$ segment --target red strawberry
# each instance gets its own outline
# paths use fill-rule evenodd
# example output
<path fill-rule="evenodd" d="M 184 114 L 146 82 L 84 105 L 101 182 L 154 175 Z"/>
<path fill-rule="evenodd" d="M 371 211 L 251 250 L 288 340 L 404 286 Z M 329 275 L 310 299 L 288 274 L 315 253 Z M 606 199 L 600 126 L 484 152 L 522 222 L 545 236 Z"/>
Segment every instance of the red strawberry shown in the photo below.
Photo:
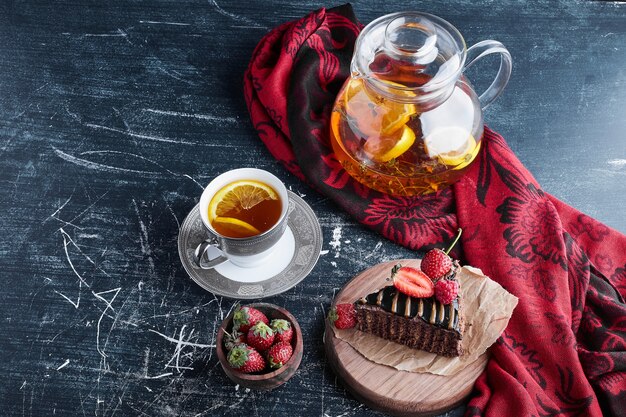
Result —
<path fill-rule="evenodd" d="M 345 329 L 355 327 L 357 322 L 356 311 L 353 304 L 346 304 L 339 304 L 330 310 L 328 317 L 331 323 L 333 323 L 337 329 Z"/>
<path fill-rule="evenodd" d="M 247 341 L 248 345 L 260 351 L 264 351 L 268 349 L 273 343 L 275 338 L 274 331 L 266 324 L 262 322 L 258 322 L 248 330 L 247 337 Z"/>
<path fill-rule="evenodd" d="M 282 367 L 291 357 L 293 353 L 292 347 L 289 343 L 285 342 L 279 342 L 271 347 L 268 353 L 268 361 L 271 368 L 277 369 Z"/>
<path fill-rule="evenodd" d="M 246 343 L 246 335 L 236 329 L 233 329 L 232 333 L 224 332 L 224 339 L 223 337 L 225 348 L 229 351 L 235 346 L 239 344 Z"/>
<path fill-rule="evenodd" d="M 438 281 L 435 285 L 435 295 L 438 301 L 445 305 L 451 304 L 457 296 L 459 291 L 459 283 L 455 280 L 451 280 L 443 279 Z"/>
<path fill-rule="evenodd" d="M 422 261 L 420 267 L 423 272 L 434 281 L 442 277 L 448 273 L 452 266 L 452 260 L 445 252 L 440 249 L 433 249 L 427 252 Z"/>
<path fill-rule="evenodd" d="M 245 344 L 240 344 L 236 346 L 229 352 L 227 360 L 232 367 L 237 370 L 244 373 L 252 373 L 261 371 L 265 369 L 266 363 L 263 357 L 253 348 Z"/>
<path fill-rule="evenodd" d="M 456 238 L 451 245 L 445 252 L 440 249 L 433 249 L 426 253 L 421 263 L 420 268 L 424 273 L 434 281 L 438 280 L 447 274 L 451 269 L 453 264 L 452 259 L 448 255 L 458 241 L 462 233 L 462 229 L 459 228 Z"/>
<path fill-rule="evenodd" d="M 291 325 L 289 321 L 282 319 L 273 319 L 270 324 L 271 329 L 274 331 L 276 339 L 275 338 L 275 343 L 282 342 L 290 343 L 293 336 L 293 330 Z"/>
<path fill-rule="evenodd" d="M 268 318 L 260 311 L 252 307 L 245 306 L 236 308 L 234 313 L 233 320 L 234 325 L 244 334 L 248 332 L 249 328 L 253 326 L 260 321 L 266 324 L 270 324 Z"/>
<path fill-rule="evenodd" d="M 393 276 L 393 284 L 399 291 L 409 296 L 419 298 L 424 298 L 432 296 L 434 293 L 434 288 L 433 283 L 430 278 L 421 271 L 412 267 L 401 267 L 397 269 L 394 267 L 395 273 Z"/>

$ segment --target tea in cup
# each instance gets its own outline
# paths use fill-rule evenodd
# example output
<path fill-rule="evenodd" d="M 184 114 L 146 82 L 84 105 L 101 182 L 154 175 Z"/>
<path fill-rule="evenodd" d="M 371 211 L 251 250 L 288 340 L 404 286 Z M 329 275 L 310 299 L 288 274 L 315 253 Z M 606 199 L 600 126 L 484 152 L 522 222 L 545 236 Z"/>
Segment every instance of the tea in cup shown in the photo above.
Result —
<path fill-rule="evenodd" d="M 286 187 L 276 176 L 264 170 L 253 168 L 240 168 L 223 173 L 210 182 L 203 192 L 199 203 L 201 219 L 210 236 L 195 249 L 194 264 L 203 269 L 210 269 L 228 261 L 239 267 L 255 267 L 261 265 L 272 252 L 276 244 L 284 234 L 287 227 L 288 207 L 288 195 Z M 208 259 L 207 251 L 211 248 L 218 248 L 222 254 L 214 259 Z"/>

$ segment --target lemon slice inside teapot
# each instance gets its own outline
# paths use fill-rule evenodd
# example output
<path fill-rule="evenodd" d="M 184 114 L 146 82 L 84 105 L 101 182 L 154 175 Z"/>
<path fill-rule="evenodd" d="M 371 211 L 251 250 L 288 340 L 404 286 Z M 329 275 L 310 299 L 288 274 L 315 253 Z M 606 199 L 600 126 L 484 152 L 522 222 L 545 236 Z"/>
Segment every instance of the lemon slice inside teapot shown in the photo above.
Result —
<path fill-rule="evenodd" d="M 424 146 L 428 156 L 432 159 L 438 159 L 444 164 L 451 167 L 465 166 L 474 159 L 479 149 L 476 140 L 467 130 L 457 126 L 449 126 L 436 129 L 424 138 Z"/>

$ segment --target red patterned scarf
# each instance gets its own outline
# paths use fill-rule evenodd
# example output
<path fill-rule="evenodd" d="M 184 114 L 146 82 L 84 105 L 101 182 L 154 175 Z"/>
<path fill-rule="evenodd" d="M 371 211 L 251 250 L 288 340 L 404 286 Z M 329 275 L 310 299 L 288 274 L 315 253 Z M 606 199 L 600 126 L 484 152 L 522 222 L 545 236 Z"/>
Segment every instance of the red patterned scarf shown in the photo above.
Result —
<path fill-rule="evenodd" d="M 269 150 L 289 171 L 331 199 L 360 222 L 399 244 L 417 250 L 446 246 L 459 226 L 463 228 L 462 249 L 454 254 L 466 263 L 480 268 L 520 300 L 507 329 L 491 349 L 491 357 L 486 370 L 478 380 L 467 408 L 467 416 L 579 416 L 624 415 L 626 411 L 626 263 L 626 237 L 568 206 L 545 192 L 516 157 L 501 136 L 487 128 L 478 160 L 464 177 L 452 187 L 435 195 L 416 197 L 396 197 L 370 190 L 352 179 L 336 160 L 329 142 L 329 118 L 335 97 L 347 77 L 355 40 L 362 27 L 348 5 L 329 10 L 321 9 L 299 20 L 281 25 L 265 36 L 255 50 L 245 78 L 245 95 L 253 124 Z"/>

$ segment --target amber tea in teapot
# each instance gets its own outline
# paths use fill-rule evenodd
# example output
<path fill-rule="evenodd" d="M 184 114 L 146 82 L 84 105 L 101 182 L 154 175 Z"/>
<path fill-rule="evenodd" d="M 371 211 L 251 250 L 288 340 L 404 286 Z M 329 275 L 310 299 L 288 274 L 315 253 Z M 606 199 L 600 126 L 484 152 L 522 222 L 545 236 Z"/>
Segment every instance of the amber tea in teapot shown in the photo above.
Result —
<path fill-rule="evenodd" d="M 419 13 L 398 13 L 380 18 L 369 24 L 362 32 L 357 41 L 351 67 L 352 75 L 345 83 L 336 100 L 331 117 L 331 143 L 339 161 L 350 175 L 368 187 L 393 195 L 414 195 L 434 192 L 458 180 L 475 159 L 480 149 L 483 132 L 482 109 L 495 99 L 505 85 L 510 73 L 510 56 L 504 47 L 496 41 L 484 41 L 467 50 L 462 37 L 450 24 L 435 16 Z M 487 91 L 478 97 L 462 72 L 480 57 L 496 51 L 503 56 L 499 73 Z M 477 54 L 469 64 L 465 64 L 466 56 Z"/>

